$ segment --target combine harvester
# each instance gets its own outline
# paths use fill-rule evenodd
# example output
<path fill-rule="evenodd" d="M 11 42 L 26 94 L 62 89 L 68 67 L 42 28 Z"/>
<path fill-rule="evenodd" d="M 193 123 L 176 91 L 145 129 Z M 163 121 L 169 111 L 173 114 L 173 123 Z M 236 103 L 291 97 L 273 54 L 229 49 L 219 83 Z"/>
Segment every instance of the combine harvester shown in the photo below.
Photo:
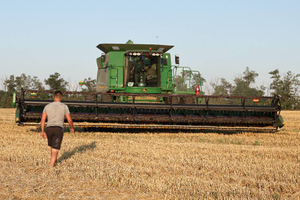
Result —
<path fill-rule="evenodd" d="M 251 131 L 276 131 L 283 126 L 284 122 L 280 114 L 280 100 L 278 96 L 270 97 L 220 96 L 202 95 L 200 72 L 179 65 L 179 56 L 175 56 L 175 65 L 171 65 L 171 55 L 167 52 L 174 46 L 151 44 L 134 44 L 130 40 L 125 44 L 99 44 L 97 47 L 104 52 L 97 60 L 98 70 L 96 92 L 64 92 L 64 103 L 69 106 L 72 118 L 76 125 L 85 128 L 93 127 L 106 128 L 168 129 L 189 130 L 228 130 Z M 20 94 L 14 95 L 14 103 L 16 107 L 16 122 L 22 125 L 36 125 L 40 122 L 42 111 L 45 105 L 53 101 L 52 91 L 22 90 Z"/>

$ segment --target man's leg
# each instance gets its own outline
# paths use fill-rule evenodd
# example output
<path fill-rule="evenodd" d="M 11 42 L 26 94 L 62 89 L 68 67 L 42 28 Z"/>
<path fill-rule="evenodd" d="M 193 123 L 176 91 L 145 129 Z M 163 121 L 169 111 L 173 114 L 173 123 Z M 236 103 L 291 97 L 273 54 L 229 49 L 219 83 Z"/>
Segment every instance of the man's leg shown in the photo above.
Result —
<path fill-rule="evenodd" d="M 53 132 L 54 133 L 52 138 L 51 147 L 51 154 L 50 163 L 50 167 L 54 167 L 54 166 L 56 162 L 58 153 L 60 149 L 63 137 L 63 129 L 60 127 L 55 127 L 51 129 Z"/>
<path fill-rule="evenodd" d="M 50 163 L 50 167 L 54 167 L 55 163 L 57 159 L 57 157 L 59 150 L 57 149 L 51 148 L 51 154 Z"/>

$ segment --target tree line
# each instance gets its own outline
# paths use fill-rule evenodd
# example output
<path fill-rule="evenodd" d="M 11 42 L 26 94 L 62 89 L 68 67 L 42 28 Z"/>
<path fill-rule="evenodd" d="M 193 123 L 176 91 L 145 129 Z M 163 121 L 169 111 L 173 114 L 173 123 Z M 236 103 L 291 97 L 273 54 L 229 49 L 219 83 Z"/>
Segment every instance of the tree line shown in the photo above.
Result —
<path fill-rule="evenodd" d="M 78 89 L 78 87 L 72 88 L 69 82 L 65 80 L 61 76 L 58 72 L 54 72 L 56 73 L 50 75 L 47 79 L 44 79 L 44 84 L 38 77 L 34 76 L 32 77 L 23 73 L 19 76 L 10 75 L 9 77 L 4 79 L 2 83 L 3 90 L 0 90 L 0 107 L 4 108 L 8 108 L 12 107 L 13 92 L 20 92 L 22 88 L 26 90 L 59 90 L 63 91 L 76 90 Z M 94 92 L 96 91 L 96 80 L 89 77 L 84 79 L 82 88 L 80 89 L 86 93 L 87 91 Z"/>
<path fill-rule="evenodd" d="M 191 83 L 190 89 L 194 91 L 199 80 L 201 81 L 202 85 L 209 86 L 210 91 L 201 92 L 204 94 L 228 96 L 264 96 L 268 89 L 268 95 L 276 95 L 280 96 L 282 108 L 285 109 L 300 109 L 300 74 L 295 74 L 289 71 L 285 74 L 280 74 L 278 69 L 269 72 L 270 80 L 273 82 L 268 86 L 261 85 L 259 86 L 255 86 L 256 79 L 259 74 L 252 70 L 248 67 L 246 67 L 245 71 L 240 75 L 233 80 L 233 82 L 228 81 L 224 78 L 215 79 L 214 81 L 206 82 L 205 78 L 201 77 L 196 73 L 191 76 L 190 72 L 185 72 L 175 76 L 174 80 L 175 84 L 177 90 L 187 90 L 188 81 Z M 192 77 L 192 80 L 189 78 Z"/>
<path fill-rule="evenodd" d="M 232 83 L 223 78 L 217 79 L 208 83 L 200 74 L 187 71 L 176 75 L 173 80 L 175 88 L 175 90 L 182 91 L 190 90 L 195 91 L 196 86 L 199 81 L 204 85 L 210 85 L 212 91 L 205 93 L 213 95 L 234 96 L 264 96 L 267 88 L 269 90 L 271 95 L 279 95 L 281 99 L 281 104 L 284 109 L 300 109 L 300 74 L 295 74 L 289 71 L 285 74 L 280 74 L 278 69 L 269 72 L 271 83 L 268 87 L 263 85 L 259 86 L 254 86 L 258 73 L 246 67 L 245 71 L 239 76 L 234 79 Z M 2 83 L 3 90 L 0 90 L 0 107 L 5 108 L 12 107 L 13 92 L 20 92 L 22 87 L 24 89 L 43 90 L 47 89 L 49 90 L 76 91 L 78 87 L 74 88 L 73 89 L 68 81 L 64 80 L 57 71 L 42 82 L 38 77 L 24 74 L 24 73 L 19 76 L 11 75 L 3 80 Z M 84 79 L 81 89 L 83 91 L 96 92 L 96 80 L 89 77 Z"/>

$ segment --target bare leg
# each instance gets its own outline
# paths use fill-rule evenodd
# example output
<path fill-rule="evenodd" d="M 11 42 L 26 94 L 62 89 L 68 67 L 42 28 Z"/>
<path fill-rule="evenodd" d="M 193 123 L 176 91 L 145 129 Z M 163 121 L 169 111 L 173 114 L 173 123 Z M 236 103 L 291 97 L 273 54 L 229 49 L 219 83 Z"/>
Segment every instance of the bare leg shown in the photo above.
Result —
<path fill-rule="evenodd" d="M 59 150 L 57 149 L 51 148 L 51 154 L 50 163 L 50 167 L 53 167 L 54 166 L 57 159 L 57 157 Z"/>

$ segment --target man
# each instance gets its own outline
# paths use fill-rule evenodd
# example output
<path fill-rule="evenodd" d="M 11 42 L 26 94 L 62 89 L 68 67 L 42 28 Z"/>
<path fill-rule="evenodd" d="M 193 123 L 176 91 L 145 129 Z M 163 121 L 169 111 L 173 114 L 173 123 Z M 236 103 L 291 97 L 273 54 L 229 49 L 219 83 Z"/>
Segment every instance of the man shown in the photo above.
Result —
<path fill-rule="evenodd" d="M 135 86 L 145 86 L 146 73 L 147 69 L 147 68 L 143 62 L 143 60 L 141 57 L 140 60 L 135 64 L 134 71 L 134 78 Z"/>
<path fill-rule="evenodd" d="M 41 135 L 43 139 L 48 139 L 48 144 L 51 148 L 50 168 L 54 166 L 57 159 L 57 156 L 60 149 L 63 137 L 63 131 L 64 133 L 63 126 L 65 117 L 66 118 L 70 126 L 70 130 L 73 134 L 74 133 L 73 122 L 71 118 L 71 117 L 68 106 L 62 103 L 61 102 L 62 96 L 62 92 L 60 91 L 55 91 L 54 96 L 54 102 L 50 103 L 46 105 L 43 111 L 41 121 Z M 44 132 L 45 128 L 45 124 L 46 118 L 48 119 L 46 133 Z"/>

